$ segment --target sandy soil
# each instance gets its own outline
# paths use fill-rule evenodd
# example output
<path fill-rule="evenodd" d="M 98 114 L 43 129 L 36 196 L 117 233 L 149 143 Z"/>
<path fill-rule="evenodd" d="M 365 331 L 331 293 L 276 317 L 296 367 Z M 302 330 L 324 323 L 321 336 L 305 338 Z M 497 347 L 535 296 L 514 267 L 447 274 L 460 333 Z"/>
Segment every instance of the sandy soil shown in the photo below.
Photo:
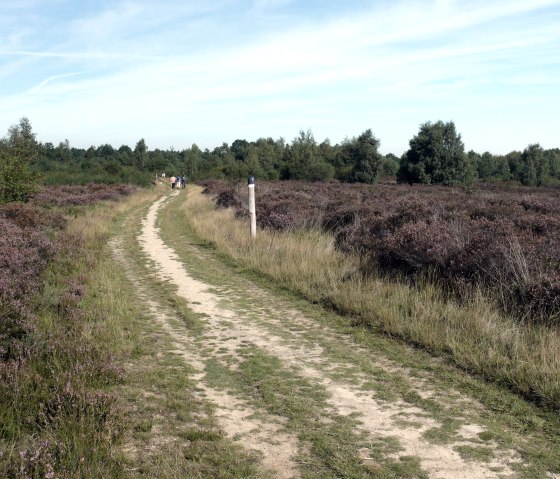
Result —
<path fill-rule="evenodd" d="M 121 244 L 118 240 L 111 243 L 116 258 L 123 266 L 129 279 L 135 286 L 137 295 L 142 299 L 146 307 L 162 329 L 173 338 L 173 352 L 181 356 L 197 373 L 192 377 L 198 382 L 197 389 L 201 391 L 203 396 L 212 402 L 215 408 L 213 412 L 219 424 L 229 437 L 241 441 L 246 448 L 254 450 L 261 454 L 263 470 L 272 473 L 280 479 L 295 479 L 300 477 L 297 471 L 293 458 L 298 449 L 298 442 L 296 438 L 282 431 L 282 423 L 277 416 L 270 416 L 265 411 L 253 409 L 245 402 L 226 392 L 209 387 L 204 380 L 205 359 L 196 353 L 196 346 L 188 335 L 173 325 L 173 321 L 165 311 L 164 307 L 148 297 L 141 283 L 131 270 L 125 259 Z"/>
<path fill-rule="evenodd" d="M 211 334 L 206 345 L 233 354 L 244 344 L 250 344 L 264 349 L 297 374 L 324 388 L 330 396 L 328 403 L 331 411 L 341 415 L 354 415 L 360 423 L 360 428 L 372 438 L 397 437 L 402 447 L 401 455 L 418 457 L 424 470 L 433 478 L 481 479 L 488 478 L 516 477 L 510 465 L 519 460 L 513 452 L 503 452 L 489 462 L 484 463 L 464 460 L 454 448 L 460 445 L 481 446 L 474 440 L 484 428 L 475 424 L 466 425 L 459 431 L 457 440 L 452 444 L 439 445 L 427 442 L 422 435 L 427 429 L 439 426 L 437 422 L 427 417 L 424 411 L 400 400 L 390 403 L 378 401 L 360 387 L 368 378 L 361 374 L 354 374 L 352 383 L 330 377 L 326 374 L 325 355 L 321 346 L 311 347 L 300 340 L 297 334 L 280 336 L 263 326 L 263 320 L 275 324 L 281 323 L 282 318 L 263 312 L 258 320 L 232 308 L 224 307 L 223 297 L 215 289 L 221 285 L 208 285 L 194 278 L 173 250 L 163 242 L 156 225 L 158 213 L 167 198 L 162 198 L 151 206 L 143 223 L 139 240 L 145 253 L 153 262 L 160 278 L 168 281 L 177 287 L 177 294 L 188 300 L 190 309 L 203 314 Z M 227 393 L 209 388 L 204 379 L 204 359 L 196 355 L 187 335 L 176 328 L 159 311 L 158 305 L 147 299 L 146 304 L 153 312 L 162 328 L 173 337 L 174 347 L 198 372 L 197 378 L 206 397 L 216 405 L 216 415 L 227 434 L 245 445 L 262 453 L 264 468 L 276 471 L 276 478 L 298 477 L 293 458 L 298 448 L 298 440 L 282 431 L 282 421 L 259 410 L 259 420 L 254 418 L 255 411 L 244 401 Z M 317 327 L 311 319 L 301 317 L 304 328 Z M 423 384 L 420 392 L 423 398 L 434 394 Z M 401 420 L 404 416 L 416 425 L 408 427 Z M 384 360 L 379 363 L 398 370 L 398 365 L 390 365 Z M 364 451 L 363 459 L 366 463 L 371 460 Z M 341 364 L 336 367 L 352 368 L 351 364 Z M 337 333 L 332 330 L 329 335 L 336 337 Z M 340 337 L 342 343 L 348 338 Z"/>

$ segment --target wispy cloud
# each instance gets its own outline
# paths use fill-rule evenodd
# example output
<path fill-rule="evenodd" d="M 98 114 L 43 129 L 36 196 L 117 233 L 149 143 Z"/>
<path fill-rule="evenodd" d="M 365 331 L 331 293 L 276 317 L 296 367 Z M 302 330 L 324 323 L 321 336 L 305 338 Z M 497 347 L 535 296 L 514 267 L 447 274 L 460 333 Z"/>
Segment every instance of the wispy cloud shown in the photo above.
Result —
<path fill-rule="evenodd" d="M 421 2 L 405 0 L 375 3 L 366 9 L 363 2 L 337 3 L 336 14 L 320 15 L 312 8 L 325 10 L 330 1 L 309 3 L 306 8 L 290 0 L 160 2 L 126 1 L 103 4 L 89 1 L 89 8 L 61 20 L 47 17 L 40 22 L 53 22 L 40 42 L 37 31 L 18 36 L 15 29 L 0 44 L 0 78 L 12 83 L 0 96 L 0 115 L 6 126 L 24 114 L 30 117 L 37 130 L 53 140 L 67 137 L 74 143 L 132 143 L 143 136 L 155 146 L 185 146 L 195 141 L 208 146 L 241 137 L 296 135 L 298 128 L 318 129 L 316 137 L 329 136 L 334 142 L 372 127 L 389 151 L 401 151 L 421 121 L 453 118 L 482 149 L 508 149 L 506 137 L 490 138 L 487 129 L 474 134 L 484 121 L 512 125 L 511 109 L 520 104 L 520 116 L 527 117 L 524 134 L 512 136 L 510 143 L 526 140 L 560 105 L 560 36 L 557 27 L 560 16 L 560 1 L 547 0 L 447 1 Z M 553 138 L 534 138 L 530 141 L 552 142 Z M 544 111 L 541 97 L 549 98 Z M 60 0 L 59 7 L 72 3 Z"/>

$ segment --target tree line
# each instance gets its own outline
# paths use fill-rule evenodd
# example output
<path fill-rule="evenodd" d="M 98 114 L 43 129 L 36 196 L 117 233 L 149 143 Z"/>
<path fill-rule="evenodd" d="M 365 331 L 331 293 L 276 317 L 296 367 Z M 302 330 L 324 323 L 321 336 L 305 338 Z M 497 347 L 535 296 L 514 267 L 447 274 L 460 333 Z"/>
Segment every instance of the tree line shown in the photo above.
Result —
<path fill-rule="evenodd" d="M 16 190 L 28 194 L 38 181 L 46 183 L 87 183 L 91 182 L 148 184 L 155 175 L 163 173 L 185 175 L 192 181 L 213 178 L 237 180 L 251 175 L 264 180 L 289 180 L 323 181 L 336 180 L 344 182 L 374 183 L 383 177 L 394 177 L 398 182 L 455 185 L 469 185 L 478 180 L 491 181 L 512 181 L 531 186 L 560 184 L 560 152 L 558 148 L 546 150 L 537 144 L 530 145 L 522 151 L 513 151 L 504 156 L 488 153 L 467 152 L 453 122 L 423 123 L 409 143 L 409 148 L 400 158 L 393 154 L 382 155 L 379 151 L 380 142 L 371 129 L 334 145 L 327 139 L 318 143 L 310 130 L 301 132 L 289 143 L 285 139 L 261 138 L 255 141 L 237 139 L 230 145 L 225 143 L 211 150 L 207 148 L 203 150 L 195 144 L 185 150 L 161 149 L 149 150 L 144 139 L 140 139 L 133 148 L 125 145 L 116 148 L 109 144 L 84 149 L 72 147 L 66 139 L 57 145 L 38 142 L 27 118 L 22 118 L 0 141 L 0 201 L 19 199 Z M 13 186 L 18 182 L 27 185 L 19 189 Z"/>

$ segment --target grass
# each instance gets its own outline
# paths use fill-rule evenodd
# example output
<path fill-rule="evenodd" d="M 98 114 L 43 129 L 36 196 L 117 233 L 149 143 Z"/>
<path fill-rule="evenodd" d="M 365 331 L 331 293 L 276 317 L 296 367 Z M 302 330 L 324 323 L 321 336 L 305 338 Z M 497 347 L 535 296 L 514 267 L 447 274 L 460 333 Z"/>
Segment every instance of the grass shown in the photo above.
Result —
<path fill-rule="evenodd" d="M 181 477 L 198 478 L 263 478 L 257 455 L 247 452 L 225 436 L 212 414 L 212 406 L 201 397 L 197 382 L 190 378 L 195 372 L 177 353 L 170 337 L 162 331 L 146 306 L 148 298 L 158 298 L 158 313 L 169 316 L 193 336 L 199 334 L 204 329 L 200 317 L 189 309 L 184 299 L 177 297 L 169 284 L 161 281 L 152 273 L 148 272 L 146 260 L 140 252 L 136 239 L 141 218 L 147 207 L 148 201 L 135 205 L 119 223 L 119 234 L 123 241 L 123 247 L 128 269 L 140 283 L 132 284 L 127 277 L 121 281 L 131 289 L 127 295 L 141 305 L 141 310 L 133 321 L 133 327 L 140 340 L 136 344 L 137 351 L 127 363 L 127 380 L 120 389 L 120 395 L 126 403 L 131 404 L 128 419 L 129 424 L 124 439 L 124 466 L 130 478 L 155 477 L 166 479 Z"/>
<path fill-rule="evenodd" d="M 256 241 L 251 241 L 245 224 L 234 217 L 232 211 L 216 209 L 210 200 L 194 189 L 183 211 L 196 234 L 239 267 L 261 274 L 290 291 L 296 292 L 312 302 L 322 304 L 352 317 L 355 324 L 362 324 L 380 332 L 401 338 L 410 343 L 446 357 L 462 368 L 509 388 L 551 410 L 560 410 L 560 333 L 557 329 L 519 323 L 503 315 L 479 293 L 463 304 L 447 299 L 436 284 L 426 283 L 413 287 L 401 283 L 373 277 L 368 279 L 355 274 L 358 259 L 334 250 L 332 238 L 321 232 L 310 230 L 282 233 L 267 231 L 259 231 Z"/>
<path fill-rule="evenodd" d="M 159 309 L 194 338 L 209 338 L 203 315 L 194 314 L 185 300 L 177 297 L 173 288 L 150 274 L 146 258 L 142 256 L 136 238 L 141 217 L 159 193 L 150 190 L 122 203 L 96 207 L 76 216 L 69 227 L 84 239 L 84 252 L 52 267 L 47 277 L 42 299 L 38 299 L 43 336 L 54 335 L 61 323 L 53 312 L 68 277 L 85 276 L 88 289 L 80 304 L 84 315 L 79 329 L 68 339 L 77 344 L 91 344 L 91 365 L 83 386 L 93 393 L 101 393 L 98 402 L 75 420 L 70 414 L 48 432 L 63 442 L 65 454 L 58 458 L 56 473 L 61 477 L 262 478 L 258 458 L 225 436 L 214 418 L 212 406 L 201 396 L 192 368 L 174 351 L 174 345 L 145 307 L 146 298 L 158 298 Z M 233 272 L 258 279 L 323 326 L 327 325 L 353 338 L 365 351 L 352 351 L 298 325 L 287 318 L 285 322 L 309 344 L 319 341 L 330 360 L 355 364 L 371 379 L 363 388 L 381 401 L 390 402 L 400 398 L 423 409 L 426 415 L 437 419 L 442 426 L 425 432 L 426 440 L 435 443 L 453 443 L 456 430 L 466 421 L 476 420 L 487 428 L 479 436 L 480 444 L 454 446 L 465 459 L 490 462 L 497 446 L 515 449 L 526 463 L 519 470 L 521 477 L 546 478 L 548 472 L 560 473 L 559 418 L 542 411 L 495 384 L 486 384 L 452 369 L 444 362 L 433 362 L 424 351 L 407 349 L 399 338 L 441 354 L 465 368 L 491 378 L 492 367 L 482 372 L 470 363 L 460 361 L 462 349 L 474 343 L 424 344 L 413 333 L 418 326 L 410 318 L 430 320 L 423 326 L 435 328 L 447 340 L 462 338 L 451 334 L 461 318 L 492 307 L 473 303 L 460 314 L 429 284 L 422 290 L 406 289 L 403 285 L 359 282 L 352 276 L 355 260 L 337 254 L 329 238 L 314 232 L 261 236 L 254 244 L 243 240 L 247 229 L 227 212 L 216 212 L 207 199 L 191 193 L 183 211 L 191 226 L 175 221 L 177 209 L 183 207 L 184 195 L 172 201 L 162 216 L 166 236 L 181 255 L 181 243 L 193 242 L 193 230 L 236 268 L 215 268 L 209 260 L 194 258 L 198 274 L 233 292 L 240 309 L 251 308 L 251 292 L 242 292 L 245 283 L 230 280 Z M 216 388 L 229 390 L 250 402 L 255 408 L 287 419 L 286 430 L 296 434 L 303 446 L 297 459 L 303 477 L 426 478 L 416 457 L 390 458 L 401 449 L 397 438 L 387 437 L 372 442 L 355 430 L 356 419 L 327 412 L 326 393 L 261 349 L 247 344 L 234 356 L 225 349 L 204 348 L 208 381 Z M 387 358 L 399 362 L 419 379 L 429 377 L 443 398 L 422 398 L 401 375 L 384 372 L 366 359 L 367 351 L 381 351 Z M 486 405 L 486 410 L 459 411 L 446 402 L 443 392 L 451 387 L 475 396 Z M 2 435 L 0 450 L 0 472 L 6 453 L 15 457 L 25 446 L 26 430 L 14 420 L 11 447 Z M 133 284 L 108 249 L 107 240 L 117 232 L 122 238 L 127 264 L 142 284 Z M 57 357 L 48 365 L 37 360 L 37 373 L 63 374 L 75 364 L 72 357 Z M 95 373 L 96 358 L 111 357 L 116 368 L 114 376 Z M 495 339 L 497 354 L 504 343 L 520 336 L 512 326 Z M 49 449 L 40 450 L 38 442 L 24 459 L 29 460 L 35 452 L 48 465 Z M 109 411 L 113 422 L 99 434 L 100 412 Z M 358 300 L 357 288 L 380 297 Z M 330 373 L 333 378 L 350 374 L 347 370 L 334 368 Z M 485 334 L 489 335 L 507 319 L 497 315 L 498 321 Z M 35 469 L 35 477 L 48 477 L 49 469 Z M 31 376 L 23 391 L 32 392 L 35 385 Z M 522 353 L 510 346 L 510 362 Z M 279 326 L 272 327 L 276 335 L 289 334 Z M 333 315 L 332 308 L 348 313 L 345 317 Z M 471 332 L 471 325 L 464 325 L 462 335 Z M 0 474 L 4 477 L 26 477 L 22 474 Z M 260 267 L 269 263 L 274 274 Z M 381 321 L 377 314 L 394 315 Z M 500 382 L 513 387 L 511 378 Z M 368 310 L 378 307 L 370 320 Z M 21 408 L 33 406 L 21 400 Z M 486 361 L 495 367 L 496 358 Z M 279 305 L 269 304 L 271 312 Z M 412 422 L 403 417 L 402 425 Z M 315 306 L 300 298 L 309 298 Z M 58 330 L 63 337 L 68 330 Z"/>
<path fill-rule="evenodd" d="M 494 452 L 491 448 L 482 446 L 478 447 L 468 446 L 464 445 L 455 447 L 455 450 L 464 458 L 468 460 L 475 460 L 481 462 L 487 462 L 491 461 L 494 457 Z"/>
<path fill-rule="evenodd" d="M 446 301 L 433 285 L 413 289 L 397 283 L 384 283 L 380 280 L 359 281 L 347 273 L 353 269 L 352 258 L 340 257 L 324 237 L 322 243 L 317 240 L 317 233 L 274 233 L 260 232 L 256 242 L 248 241 L 247 227 L 228 211 L 216 210 L 207 198 L 193 191 L 186 202 L 184 196 L 171 201 L 160 215 L 164 238 L 181 254 L 187 257 L 189 247 L 205 246 L 200 259 L 190 256 L 191 274 L 231 289 L 244 287 L 223 281 L 224 271 L 215 271 L 209 258 L 216 255 L 231 266 L 238 275 L 247 276 L 271 289 L 321 324 L 336 328 L 376 354 L 380 352 L 409 369 L 411 374 L 421 378 L 429 377 L 437 394 L 455 390 L 476 398 L 486 406 L 487 411 L 449 409 L 439 400 L 423 399 L 396 375 L 390 378 L 379 376 L 365 387 L 377 391 L 378 397 L 390 401 L 400 397 L 421 408 L 445 426 L 427 434 L 436 443 L 454 440 L 455 419 L 473 421 L 486 427 L 485 435 L 501 447 L 516 449 L 527 464 L 518 468 L 522 477 L 547 477 L 547 471 L 560 472 L 560 449 L 554 445 L 560 445 L 560 422 L 556 413 L 535 406 L 508 391 L 514 388 L 511 379 L 505 380 L 491 376 L 489 367 L 482 372 L 463 358 L 473 356 L 492 364 L 492 359 L 484 356 L 499 354 L 503 345 L 513 337 L 529 342 L 530 334 L 546 335 L 548 330 L 536 329 L 526 336 L 511 333 L 519 329 L 487 304 L 478 303 L 462 306 Z M 502 373 L 515 374 L 515 366 L 510 363 L 522 349 L 510 344 L 509 354 L 501 358 Z M 330 345 L 323 344 L 334 358 L 352 360 L 348 355 L 363 358 L 361 353 Z M 425 344 L 412 334 L 420 324 L 420 317 L 427 319 L 423 327 L 433 343 Z M 523 354 L 535 356 L 537 364 L 549 358 L 550 351 L 539 350 L 543 357 L 530 352 L 527 344 Z M 377 375 L 375 368 L 368 367 L 366 359 L 355 359 L 356 364 L 367 374 Z M 482 326 L 482 338 L 459 342 L 463 336 L 474 332 Z M 436 352 L 447 361 L 434 362 L 423 351 Z M 483 323 L 475 314 L 486 312 L 494 322 Z M 330 313 L 334 309 L 344 311 L 342 304 L 351 304 L 342 317 Z M 377 302 L 380 309 L 368 320 L 368 310 Z M 466 375 L 446 363 L 458 365 L 475 375 Z M 187 224 L 176 222 L 178 210 L 182 210 Z M 543 364 L 546 374 L 552 375 L 553 365 Z M 389 311 L 383 322 L 377 322 L 378 315 Z M 483 349 L 495 333 L 490 351 Z M 404 347 L 405 342 L 420 347 L 415 350 Z M 296 261 L 290 260 L 293 248 L 301 252 L 295 252 Z M 473 325 L 467 324 L 471 315 L 475 316 Z M 296 325 L 287 321 L 286 330 Z M 500 335 L 496 333 L 501 324 L 504 328 Z M 479 381 L 480 376 L 493 382 Z M 559 379 L 554 377 L 550 389 Z M 459 327 L 458 318 L 462 318 L 463 325 Z M 324 267 L 322 279 L 319 270 Z"/>
<path fill-rule="evenodd" d="M 160 195 L 159 191 L 143 191 L 119 203 L 109 202 L 70 211 L 68 233 L 75 241 L 64 255 L 56 259 L 45 274 L 43 292 L 33 300 L 39 326 L 33 337 L 34 353 L 23 369 L 15 370 L 18 378 L 9 407 L 0 409 L 0 477 L 12 479 L 43 477 L 85 478 L 172 478 L 181 477 L 204 478 L 261 478 L 258 458 L 246 452 L 226 438 L 213 419 L 209 405 L 198 397 L 196 383 L 188 378 L 194 371 L 173 352 L 168 340 L 154 324 L 121 266 L 113 256 L 107 240 L 114 234 L 122 232 L 126 219 L 142 211 Z M 186 327 L 196 330 L 199 323 L 180 300 L 169 293 L 166 298 L 168 306 Z M 68 285 L 78 280 L 86 291 L 75 306 L 62 302 Z"/>
<path fill-rule="evenodd" d="M 375 441 L 367 440 L 364 434 L 359 432 L 356 420 L 349 416 L 343 416 L 328 412 L 329 408 L 326 402 L 328 395 L 323 389 L 285 368 L 277 358 L 268 354 L 259 348 L 247 347 L 240 353 L 241 359 L 236 369 L 232 371 L 223 361 L 209 360 L 207 364 L 207 376 L 209 383 L 215 387 L 230 389 L 247 398 L 257 407 L 263 408 L 271 414 L 287 418 L 287 429 L 295 433 L 302 444 L 306 444 L 297 459 L 303 477 L 335 478 L 340 477 L 369 478 L 387 478 L 391 477 L 412 478 L 422 478 L 427 477 L 422 471 L 418 460 L 411 458 L 389 459 L 388 454 L 399 450 L 398 440 L 385 437 Z M 365 463 L 361 455 L 366 451 L 375 465 Z"/>
<path fill-rule="evenodd" d="M 391 459 L 387 457 L 389 450 L 399 449 L 393 441 L 390 448 L 386 438 L 373 442 L 366 441 L 363 434 L 355 430 L 356 419 L 327 412 L 326 395 L 322 389 L 290 370 L 283 367 L 279 360 L 246 342 L 233 354 L 226 348 L 215 348 L 205 347 L 205 343 L 215 337 L 199 324 L 193 329 L 189 329 L 189 336 L 199 347 L 197 353 L 206 358 L 205 380 L 211 388 L 232 394 L 251 404 L 256 412 L 261 411 L 270 415 L 287 419 L 286 431 L 297 436 L 303 446 L 296 460 L 303 477 L 354 477 L 358 478 L 425 477 L 420 468 L 419 461 L 413 458 Z M 189 316 L 188 305 L 173 301 L 174 290 L 147 273 L 148 269 L 139 270 L 154 294 L 173 308 L 178 304 L 185 308 L 185 313 Z M 129 255 L 139 248 L 134 239 L 138 232 L 137 226 L 127 237 Z M 363 463 L 359 450 L 367 450 L 374 465 Z M 137 254 L 136 265 L 140 268 L 147 268 L 147 261 Z M 189 322 L 176 318 L 175 323 L 188 327 Z"/>
<path fill-rule="evenodd" d="M 33 303 L 36 320 L 36 331 L 27 338 L 32 355 L 20 363 L 15 371 L 17 387 L 11 392 L 11 404 L 0 412 L 0 476 L 9 478 L 44 477 L 80 478 L 85 477 L 125 477 L 118 448 L 125 425 L 125 412 L 115 391 L 123 376 L 117 357 L 132 349 L 133 338 L 128 327 L 134 306 L 119 294 L 120 277 L 108 253 L 106 242 L 113 218 L 127 206 L 110 202 L 84 208 L 71 221 L 63 237 L 66 243 L 61 254 L 52 263 L 43 276 L 44 287 Z M 77 286 L 85 286 L 85 296 L 67 295 Z"/>

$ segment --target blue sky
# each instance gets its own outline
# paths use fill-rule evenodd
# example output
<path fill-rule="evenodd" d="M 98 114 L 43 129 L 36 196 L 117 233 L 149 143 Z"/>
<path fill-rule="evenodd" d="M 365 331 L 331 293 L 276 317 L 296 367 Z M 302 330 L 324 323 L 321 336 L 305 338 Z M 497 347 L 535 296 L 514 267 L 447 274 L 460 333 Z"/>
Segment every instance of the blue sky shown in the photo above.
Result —
<path fill-rule="evenodd" d="M 454 121 L 467 149 L 502 154 L 537 142 L 546 148 L 560 147 L 560 0 L 304 0 L 122 0 L 1 0 L 0 9 L 0 136 L 23 116 L 28 117 L 40 141 L 57 143 L 67 138 L 76 147 L 105 144 L 133 146 L 143 137 L 149 148 L 187 148 L 194 143 L 208 149 L 239 138 L 250 140 L 265 137 L 292 139 L 302 130 L 311 129 L 318 142 L 328 137 L 333 144 L 371 128 L 381 142 L 381 152 L 401 155 L 422 122 Z"/>

